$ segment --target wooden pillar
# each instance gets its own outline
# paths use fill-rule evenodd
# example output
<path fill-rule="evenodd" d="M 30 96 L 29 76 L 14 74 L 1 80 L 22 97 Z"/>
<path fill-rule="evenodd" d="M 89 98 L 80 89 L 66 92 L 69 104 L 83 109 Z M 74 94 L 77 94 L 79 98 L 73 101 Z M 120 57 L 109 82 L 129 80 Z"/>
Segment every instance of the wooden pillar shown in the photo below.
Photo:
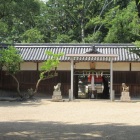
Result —
<path fill-rule="evenodd" d="M 73 90 L 74 92 L 73 87 L 74 78 L 73 80 L 74 74 L 74 59 L 75 58 L 71 57 L 71 88 L 69 96 L 69 100 L 72 101 L 73 99 Z"/>
<path fill-rule="evenodd" d="M 110 100 L 113 101 L 114 101 L 114 97 L 113 86 L 113 61 L 111 56 L 110 58 Z"/>

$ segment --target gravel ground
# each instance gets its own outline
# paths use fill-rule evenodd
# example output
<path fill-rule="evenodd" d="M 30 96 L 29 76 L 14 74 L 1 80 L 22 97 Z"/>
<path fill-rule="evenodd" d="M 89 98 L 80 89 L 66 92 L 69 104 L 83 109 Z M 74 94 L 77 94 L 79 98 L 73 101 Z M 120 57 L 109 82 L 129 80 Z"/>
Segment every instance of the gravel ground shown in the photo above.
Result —
<path fill-rule="evenodd" d="M 66 101 L 62 102 L 52 102 L 51 100 L 43 99 L 39 99 L 35 101 L 22 102 L 18 102 L 0 101 L 0 140 L 65 140 L 63 139 L 72 140 L 87 140 L 85 139 L 94 140 L 140 140 L 140 101 L 126 102 L 122 102 L 118 101 L 112 102 L 105 100 L 75 100 L 71 102 Z"/>

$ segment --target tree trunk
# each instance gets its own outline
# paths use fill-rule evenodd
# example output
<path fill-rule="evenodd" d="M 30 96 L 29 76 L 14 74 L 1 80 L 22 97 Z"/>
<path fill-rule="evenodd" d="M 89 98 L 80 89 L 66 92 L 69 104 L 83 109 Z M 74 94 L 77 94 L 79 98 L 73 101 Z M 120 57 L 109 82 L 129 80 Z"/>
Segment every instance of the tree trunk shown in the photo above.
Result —
<path fill-rule="evenodd" d="M 84 24 L 85 20 L 84 22 L 85 18 L 85 2 L 86 1 L 82 0 L 82 4 L 83 8 L 81 12 L 81 37 L 82 43 L 85 43 L 85 38 L 84 40 L 85 36 L 85 25 Z"/>
<path fill-rule="evenodd" d="M 35 95 L 37 93 L 39 85 L 42 80 L 43 79 L 39 79 L 37 82 L 36 87 L 34 93 Z"/>
<path fill-rule="evenodd" d="M 81 26 L 81 37 L 82 43 L 85 43 L 85 38 L 84 40 L 85 35 L 84 30 L 84 21 L 83 20 L 85 19 L 82 19 Z"/>
<path fill-rule="evenodd" d="M 19 81 L 17 79 L 13 74 L 10 74 L 16 82 L 17 84 L 17 90 L 18 94 L 22 99 L 23 97 L 20 93 L 19 85 Z"/>

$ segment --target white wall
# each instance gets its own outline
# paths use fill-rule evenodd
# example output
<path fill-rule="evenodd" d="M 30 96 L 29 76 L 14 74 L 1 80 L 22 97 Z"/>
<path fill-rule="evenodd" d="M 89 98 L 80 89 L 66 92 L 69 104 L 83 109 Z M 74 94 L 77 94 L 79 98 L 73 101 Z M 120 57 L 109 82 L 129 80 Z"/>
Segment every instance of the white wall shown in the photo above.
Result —
<path fill-rule="evenodd" d="M 57 70 L 70 70 L 71 63 L 69 62 L 60 62 L 60 64 L 58 66 Z M 39 65 L 39 71 L 40 69 L 43 64 L 43 61 L 42 63 L 39 63 L 38 67 Z"/>
<path fill-rule="evenodd" d="M 40 70 L 42 65 L 43 65 L 43 62 L 39 63 L 38 64 L 38 70 Z"/>
<path fill-rule="evenodd" d="M 110 63 L 104 62 L 96 62 L 95 65 L 95 69 L 110 69 Z"/>
<path fill-rule="evenodd" d="M 131 63 L 131 71 L 140 71 L 140 63 Z"/>
<path fill-rule="evenodd" d="M 57 70 L 70 70 L 71 68 L 71 63 L 69 62 L 61 62 L 58 66 Z"/>
<path fill-rule="evenodd" d="M 31 62 L 24 62 L 20 64 L 20 70 L 37 70 L 37 63 Z"/>
<path fill-rule="evenodd" d="M 78 63 L 75 64 L 75 69 L 90 69 L 90 62 L 80 62 Z"/>
<path fill-rule="evenodd" d="M 113 64 L 113 71 L 129 71 L 130 69 L 130 63 L 128 62 L 116 62 L 114 63 Z M 23 70 L 37 70 L 37 63 L 31 62 L 24 62 L 20 64 L 20 69 Z M 108 62 L 95 62 L 95 69 L 110 69 L 110 63 Z M 76 69 L 90 69 L 90 62 L 78 62 L 80 63 L 76 63 L 75 66 Z M 71 64 L 70 62 L 60 62 L 59 67 L 58 65 L 58 70 L 70 70 Z M 131 63 L 131 71 L 140 71 L 140 63 Z M 40 68 L 43 63 L 38 63 L 39 71 L 40 69 Z"/>
<path fill-rule="evenodd" d="M 116 62 L 114 63 L 113 64 L 113 70 L 116 71 L 130 71 L 130 63 L 128 62 Z"/>
<path fill-rule="evenodd" d="M 128 67 L 130 67 L 129 64 L 130 63 L 124 62 L 115 62 L 117 63 L 113 63 L 113 71 L 129 71 L 130 68 Z M 98 69 L 110 69 L 110 63 L 108 62 L 96 62 L 96 64 L 95 68 Z"/>

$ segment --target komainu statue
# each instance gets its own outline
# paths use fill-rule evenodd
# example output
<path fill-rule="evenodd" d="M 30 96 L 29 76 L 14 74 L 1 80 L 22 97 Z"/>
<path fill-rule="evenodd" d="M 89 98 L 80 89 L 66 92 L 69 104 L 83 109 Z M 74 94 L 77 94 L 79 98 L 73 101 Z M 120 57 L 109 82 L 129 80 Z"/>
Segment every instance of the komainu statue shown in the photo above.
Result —
<path fill-rule="evenodd" d="M 61 83 L 59 83 L 55 86 L 54 87 L 54 91 L 56 91 L 60 92 Z"/>
<path fill-rule="evenodd" d="M 123 101 L 130 101 L 131 99 L 129 91 L 129 86 L 125 86 L 127 85 L 124 83 L 122 83 L 122 90 L 120 100 Z"/>
<path fill-rule="evenodd" d="M 122 83 L 122 92 L 129 92 L 129 86 L 125 86 L 127 85 L 124 83 Z"/>
<path fill-rule="evenodd" d="M 61 84 L 62 83 L 58 83 L 55 87 L 54 85 L 54 89 L 52 99 L 54 101 L 62 101 L 61 88 L 60 90 Z"/>

